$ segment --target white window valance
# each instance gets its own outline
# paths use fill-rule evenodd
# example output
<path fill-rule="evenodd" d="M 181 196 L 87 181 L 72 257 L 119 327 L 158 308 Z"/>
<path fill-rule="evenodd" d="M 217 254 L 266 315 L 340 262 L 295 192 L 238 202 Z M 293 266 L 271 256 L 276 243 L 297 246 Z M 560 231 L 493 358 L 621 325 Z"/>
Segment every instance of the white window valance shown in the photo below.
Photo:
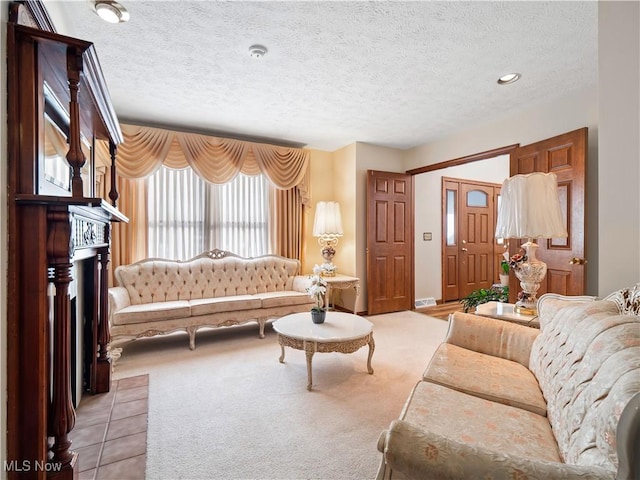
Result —
<path fill-rule="evenodd" d="M 310 157 L 308 151 L 298 148 L 280 146 L 150 127 L 121 124 L 125 141 L 118 146 L 116 164 L 118 175 L 128 179 L 143 178 L 150 176 L 163 165 L 177 169 L 190 167 L 201 177 L 210 183 L 221 184 L 229 182 L 240 172 L 250 176 L 263 173 L 276 188 L 288 190 L 297 186 L 304 197 L 307 197 L 306 176 Z"/>

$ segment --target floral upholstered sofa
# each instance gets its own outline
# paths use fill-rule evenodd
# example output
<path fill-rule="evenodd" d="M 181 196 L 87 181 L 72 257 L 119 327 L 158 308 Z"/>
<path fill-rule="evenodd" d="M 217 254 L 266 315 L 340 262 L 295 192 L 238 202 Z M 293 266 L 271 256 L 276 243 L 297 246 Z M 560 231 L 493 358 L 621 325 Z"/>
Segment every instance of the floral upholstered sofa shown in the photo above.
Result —
<path fill-rule="evenodd" d="M 292 313 L 309 311 L 314 303 L 305 290 L 310 282 L 307 277 L 299 275 L 300 264 L 298 260 L 272 255 L 253 258 L 243 258 L 221 250 L 213 250 L 186 261 L 178 261 L 159 259 L 146 259 L 132 264 L 116 267 L 115 274 L 118 286 L 109 289 L 109 321 L 111 340 L 111 347 L 133 339 L 183 330 L 189 334 L 190 348 L 195 349 L 195 337 L 197 330 L 203 327 L 215 327 L 236 325 L 254 321 L 259 324 L 259 335 L 263 339 L 265 325 L 268 320 Z"/>
<path fill-rule="evenodd" d="M 602 301 L 587 297 L 564 297 L 553 294 L 542 295 L 539 302 L 540 330 L 494 319 L 459 313 L 451 315 L 447 339 L 436 351 L 421 380 L 414 388 L 400 415 L 380 437 L 377 448 L 384 454 L 377 479 L 606 479 L 629 480 L 640 478 L 640 286 L 613 293 Z"/>

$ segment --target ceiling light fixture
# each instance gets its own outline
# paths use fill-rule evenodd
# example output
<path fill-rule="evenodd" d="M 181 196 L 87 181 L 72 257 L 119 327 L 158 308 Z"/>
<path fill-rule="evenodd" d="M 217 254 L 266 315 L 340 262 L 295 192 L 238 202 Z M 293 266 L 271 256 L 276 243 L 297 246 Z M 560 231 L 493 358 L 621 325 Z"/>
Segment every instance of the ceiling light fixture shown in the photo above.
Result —
<path fill-rule="evenodd" d="M 113 24 L 122 23 L 128 21 L 130 17 L 129 13 L 122 5 L 115 1 L 105 0 L 99 0 L 94 3 L 94 9 L 97 15 L 105 21 Z"/>
<path fill-rule="evenodd" d="M 257 59 L 261 58 L 266 55 L 268 51 L 267 48 L 261 45 L 251 45 L 253 46 L 249 47 L 249 52 L 250 56 Z"/>
<path fill-rule="evenodd" d="M 510 73 L 500 77 L 497 81 L 498 85 L 504 85 L 516 82 L 517 81 L 521 78 L 521 74 L 519 73 Z"/>

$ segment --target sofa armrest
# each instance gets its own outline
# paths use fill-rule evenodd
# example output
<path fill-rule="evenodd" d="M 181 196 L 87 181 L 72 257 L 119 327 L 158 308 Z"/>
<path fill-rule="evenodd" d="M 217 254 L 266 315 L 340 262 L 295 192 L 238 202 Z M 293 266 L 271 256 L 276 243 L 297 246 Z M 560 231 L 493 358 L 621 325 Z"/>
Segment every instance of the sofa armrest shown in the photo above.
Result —
<path fill-rule="evenodd" d="M 112 315 L 118 311 L 130 305 L 130 298 L 127 290 L 123 287 L 112 287 L 108 289 L 109 307 L 109 319 L 111 319 Z"/>
<path fill-rule="evenodd" d="M 378 449 L 383 453 L 386 464 L 393 472 L 399 472 L 411 479 L 451 479 L 490 478 L 494 480 L 511 480 L 515 478 L 535 478 L 572 480 L 613 479 L 615 473 L 596 466 L 580 466 L 544 461 L 540 461 L 507 455 L 486 449 L 459 442 L 423 429 L 402 420 L 397 420 L 391 423 L 390 429 L 382 434 L 378 443 Z"/>
<path fill-rule="evenodd" d="M 528 368 L 532 344 L 535 339 L 539 334 L 540 330 L 504 321 L 461 312 L 456 312 L 449 317 L 449 328 L 445 342 L 467 349 L 517 362 Z"/>
<path fill-rule="evenodd" d="M 303 292 L 307 293 L 307 289 L 311 286 L 311 280 L 309 276 L 303 275 L 296 275 L 293 280 L 293 285 L 292 287 L 294 291 Z"/>

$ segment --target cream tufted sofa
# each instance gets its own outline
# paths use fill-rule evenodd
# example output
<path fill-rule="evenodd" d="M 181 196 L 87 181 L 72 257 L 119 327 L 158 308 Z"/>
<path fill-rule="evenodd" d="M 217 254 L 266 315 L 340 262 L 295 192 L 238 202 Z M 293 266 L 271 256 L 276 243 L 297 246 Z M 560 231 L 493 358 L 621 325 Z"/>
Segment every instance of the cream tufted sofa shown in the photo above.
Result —
<path fill-rule="evenodd" d="M 160 259 L 146 259 L 129 265 L 116 267 L 115 274 L 118 285 L 109 289 L 109 322 L 112 347 L 129 340 L 183 330 L 189 334 L 190 348 L 195 349 L 195 335 L 199 328 L 237 325 L 253 321 L 258 322 L 260 338 L 264 338 L 264 327 L 268 320 L 292 313 L 309 311 L 314 302 L 305 291 L 309 283 L 308 278 L 298 275 L 301 266 L 298 260 L 275 256 L 244 258 L 219 250 L 213 250 L 186 261 L 176 261 Z"/>
<path fill-rule="evenodd" d="M 614 293 L 600 302 L 588 297 L 564 297 L 553 294 L 543 295 L 539 302 L 540 330 L 470 314 L 452 314 L 447 340 L 438 348 L 419 383 L 415 386 L 400 415 L 380 437 L 377 448 L 384 454 L 377 479 L 607 479 L 630 480 L 640 477 L 640 286 Z"/>

